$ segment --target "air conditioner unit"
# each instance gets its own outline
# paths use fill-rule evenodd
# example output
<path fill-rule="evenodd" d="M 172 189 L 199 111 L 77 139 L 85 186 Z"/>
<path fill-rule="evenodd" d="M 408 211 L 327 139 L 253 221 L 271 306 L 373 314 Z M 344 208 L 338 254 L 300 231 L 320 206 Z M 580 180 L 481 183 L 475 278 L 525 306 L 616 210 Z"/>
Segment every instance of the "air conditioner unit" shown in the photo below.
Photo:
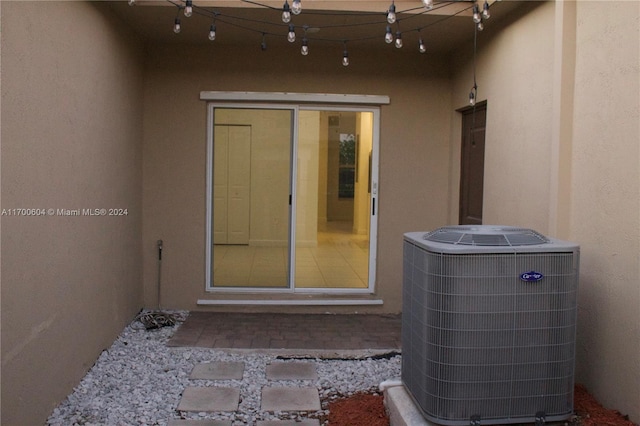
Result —
<path fill-rule="evenodd" d="M 440 425 L 474 425 L 561 421 L 572 416 L 573 404 L 579 249 L 577 244 L 548 238 L 532 230 L 512 227 L 480 225 L 444 227 L 428 233 L 418 232 L 404 234 L 402 341 L 402 381 L 426 419 Z"/>

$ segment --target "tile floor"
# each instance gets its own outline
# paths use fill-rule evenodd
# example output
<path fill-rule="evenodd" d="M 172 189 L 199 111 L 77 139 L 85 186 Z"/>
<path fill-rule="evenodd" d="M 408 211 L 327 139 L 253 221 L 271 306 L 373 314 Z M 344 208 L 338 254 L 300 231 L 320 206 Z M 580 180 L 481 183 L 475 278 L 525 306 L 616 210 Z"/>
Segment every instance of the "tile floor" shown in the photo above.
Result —
<path fill-rule="evenodd" d="M 369 241 L 367 235 L 356 235 L 351 232 L 349 222 L 332 223 L 324 230 L 318 232 L 318 247 L 299 247 L 296 251 L 294 286 L 298 288 L 366 288 L 368 284 Z M 287 287 L 288 251 L 286 247 L 259 247 L 243 245 L 214 245 L 214 287 Z"/>

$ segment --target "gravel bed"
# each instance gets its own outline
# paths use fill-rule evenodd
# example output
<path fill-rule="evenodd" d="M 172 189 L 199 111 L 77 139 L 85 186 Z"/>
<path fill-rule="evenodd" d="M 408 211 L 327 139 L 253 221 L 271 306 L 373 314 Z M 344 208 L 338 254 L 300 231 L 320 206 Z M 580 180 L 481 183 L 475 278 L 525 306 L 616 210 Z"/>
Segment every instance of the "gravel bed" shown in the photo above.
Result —
<path fill-rule="evenodd" d="M 265 369 L 267 364 L 275 362 L 289 362 L 277 353 L 250 351 L 225 351 L 202 348 L 168 348 L 166 344 L 180 324 L 147 331 L 139 321 L 134 321 L 122 331 L 111 347 L 102 352 L 95 364 L 74 390 L 52 413 L 46 424 L 59 426 L 82 425 L 166 425 L 169 419 L 202 419 L 231 420 L 233 426 L 254 425 L 259 420 L 316 418 L 324 420 L 329 412 L 325 409 L 331 400 L 363 391 L 375 392 L 381 382 L 400 376 L 400 355 L 369 359 L 354 359 L 353 352 L 341 359 L 305 356 L 305 361 L 315 363 L 318 375 L 318 380 L 276 381 L 266 379 Z M 260 410 L 260 393 L 263 386 L 314 386 L 318 389 L 323 409 L 316 412 L 265 412 Z M 237 412 L 184 412 L 175 410 L 186 386 L 215 386 L 240 388 L 240 404 Z M 196 363 L 214 361 L 242 361 L 245 365 L 243 380 L 193 380 L 188 378 Z M 172 314 L 184 318 L 189 313 L 180 311 Z"/>

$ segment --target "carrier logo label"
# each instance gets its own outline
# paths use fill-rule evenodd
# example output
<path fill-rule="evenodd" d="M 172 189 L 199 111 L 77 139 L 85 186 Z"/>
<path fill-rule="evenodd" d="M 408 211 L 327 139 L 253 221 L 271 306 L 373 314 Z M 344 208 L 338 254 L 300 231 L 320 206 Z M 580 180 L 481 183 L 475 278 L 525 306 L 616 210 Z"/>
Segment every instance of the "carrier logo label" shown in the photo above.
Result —
<path fill-rule="evenodd" d="M 545 277 L 544 276 L 543 274 L 535 271 L 531 271 L 520 274 L 520 278 L 522 281 L 529 282 L 536 282 L 541 280 Z"/>

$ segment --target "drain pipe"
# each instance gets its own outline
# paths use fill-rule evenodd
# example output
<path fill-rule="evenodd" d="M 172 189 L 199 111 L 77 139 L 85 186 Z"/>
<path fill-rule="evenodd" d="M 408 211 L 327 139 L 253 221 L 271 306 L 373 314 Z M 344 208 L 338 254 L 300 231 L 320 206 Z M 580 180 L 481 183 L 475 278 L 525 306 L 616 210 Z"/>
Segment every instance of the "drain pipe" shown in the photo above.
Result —
<path fill-rule="evenodd" d="M 158 251 L 158 283 L 157 287 L 158 295 L 158 307 L 157 305 L 158 310 L 161 310 L 161 269 L 162 259 L 163 241 L 158 239 L 157 243 Z"/>

